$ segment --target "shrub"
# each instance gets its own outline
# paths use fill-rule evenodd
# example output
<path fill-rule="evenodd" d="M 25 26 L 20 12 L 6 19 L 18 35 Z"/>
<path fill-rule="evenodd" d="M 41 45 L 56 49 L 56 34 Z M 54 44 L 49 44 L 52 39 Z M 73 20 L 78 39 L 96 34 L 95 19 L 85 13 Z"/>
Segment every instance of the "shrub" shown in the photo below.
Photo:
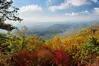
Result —
<path fill-rule="evenodd" d="M 27 47 L 30 51 L 38 49 L 44 44 L 43 40 L 38 37 L 34 35 L 30 36 L 27 42 Z"/>
<path fill-rule="evenodd" d="M 31 53 L 27 50 L 26 49 L 18 51 L 18 53 L 13 55 L 12 59 L 10 60 L 12 61 L 11 65 L 22 66 L 34 66 L 38 65 L 43 66 L 48 66 L 51 62 L 53 58 L 53 55 L 49 50 L 42 47 L 39 51 L 36 51 L 35 49 L 35 51 Z"/>
<path fill-rule="evenodd" d="M 46 46 L 42 46 L 40 50 L 38 52 L 38 64 L 40 64 L 42 66 L 50 66 L 48 65 L 52 66 L 50 65 L 55 64 L 53 62 L 53 58 L 54 56 L 52 51 Z"/>
<path fill-rule="evenodd" d="M 13 55 L 12 60 L 11 58 L 12 64 L 10 65 L 23 66 L 31 66 L 32 64 L 32 59 L 33 61 L 32 56 L 30 53 L 31 52 L 29 52 L 25 49 L 23 50 L 18 51 L 18 53 Z"/>
<path fill-rule="evenodd" d="M 72 63 L 68 53 L 65 52 L 61 50 L 57 50 L 55 53 L 54 58 L 55 64 L 58 66 L 58 65 L 63 66 L 71 66 L 71 62 Z"/>

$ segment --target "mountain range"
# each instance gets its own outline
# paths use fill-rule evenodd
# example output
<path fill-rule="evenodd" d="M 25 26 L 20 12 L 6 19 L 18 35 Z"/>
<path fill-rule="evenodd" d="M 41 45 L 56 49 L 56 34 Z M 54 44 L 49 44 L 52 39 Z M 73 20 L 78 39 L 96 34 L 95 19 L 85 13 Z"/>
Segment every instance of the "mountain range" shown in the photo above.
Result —
<path fill-rule="evenodd" d="M 40 37 L 45 40 L 50 39 L 51 39 L 56 35 L 61 36 L 59 37 L 63 38 L 67 36 L 75 34 L 80 31 L 87 27 L 88 27 L 94 24 L 99 23 L 97 22 L 79 22 L 75 23 L 77 22 L 69 23 L 65 22 L 67 23 L 64 22 L 64 23 L 59 22 L 61 23 L 57 23 L 51 24 L 48 26 L 43 26 L 47 24 L 43 23 L 44 24 L 40 25 L 34 27 L 28 28 L 29 30 L 28 35 L 30 35 L 34 34 Z"/>

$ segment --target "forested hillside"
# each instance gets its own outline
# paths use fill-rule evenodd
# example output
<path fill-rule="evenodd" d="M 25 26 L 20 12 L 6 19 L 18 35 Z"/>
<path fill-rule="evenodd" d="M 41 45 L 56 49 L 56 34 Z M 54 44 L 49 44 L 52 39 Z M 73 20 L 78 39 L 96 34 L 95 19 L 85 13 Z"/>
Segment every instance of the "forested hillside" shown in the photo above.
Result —
<path fill-rule="evenodd" d="M 30 0 L 32 1 L 28 0 L 22 1 L 23 0 L 0 0 L 0 66 L 99 66 L 99 22 L 96 21 L 99 21 L 99 9 L 98 5 L 99 5 L 98 0 L 90 0 L 92 1 L 86 0 L 65 0 L 62 2 L 59 0 L 57 0 L 55 3 L 51 0 L 47 0 L 45 3 L 45 0 Z M 30 24 L 33 26 L 34 25 L 30 22 L 40 23 L 39 24 L 46 21 L 46 25 L 43 24 L 44 28 L 40 26 L 39 29 L 37 27 L 35 23 L 36 29 L 35 28 L 31 28 L 30 32 L 28 34 L 28 27 L 24 26 L 24 27 L 20 29 L 20 28 L 14 26 L 13 24 L 17 24 L 15 23 L 11 24 L 9 23 L 10 21 L 15 22 L 13 21 L 22 22 L 27 22 L 29 23 L 28 26 L 31 27 Z M 25 21 L 21 21 L 23 20 L 23 19 L 19 17 L 19 15 L 20 13 L 23 17 Z M 68 22 L 68 24 L 58 24 L 60 22 Z M 56 22 L 57 24 L 47 23 L 48 22 L 52 21 L 50 22 Z M 13 5 L 19 6 L 21 8 L 20 9 L 14 6 Z M 70 24 L 69 22 L 76 22 Z M 16 31 L 13 33 L 14 28 Z M 5 32 L 1 31 L 3 30 L 7 31 Z M 15 3 L 13 3 L 13 1 L 17 2 Z M 49 26 L 47 25 L 50 24 L 52 25 Z M 39 4 L 40 5 L 35 5 L 35 4 Z M 57 5 L 58 3 L 59 1 L 59 5 Z M 86 22 L 88 23 L 84 23 L 84 21 Z M 19 14 L 18 12 L 19 9 Z M 96 22 L 91 22 L 94 21 Z"/>
<path fill-rule="evenodd" d="M 47 24 L 45 23 L 41 23 L 43 24 L 33 27 L 34 26 L 30 27 L 26 27 L 28 28 L 28 35 L 30 35 L 34 34 L 40 37 L 41 38 L 43 38 L 45 40 L 51 39 L 55 36 L 53 35 L 57 35 L 63 38 L 67 36 L 73 35 L 81 31 L 81 30 L 90 26 L 97 23 L 98 22 L 69 22 L 71 23 L 67 22 L 62 22 L 64 23 L 60 22 L 58 23 L 50 23 L 53 24 L 45 27 L 43 27 Z M 49 22 L 48 24 L 50 24 Z"/>
<path fill-rule="evenodd" d="M 91 65 L 92 66 L 97 66 L 95 65 L 99 58 L 99 24 L 97 24 L 83 30 L 75 35 L 68 37 L 67 37 L 64 39 L 60 39 L 60 37 L 56 36 L 51 40 L 46 40 L 46 41 L 34 35 L 28 36 L 27 37 L 26 33 L 20 31 L 19 33 L 15 34 L 14 35 L 9 32 L 6 34 L 0 34 L 0 36 L 3 36 L 0 39 L 0 65 L 3 66 L 3 65 L 6 66 L 87 66 Z M 99 63 L 98 64 L 99 66 Z"/>

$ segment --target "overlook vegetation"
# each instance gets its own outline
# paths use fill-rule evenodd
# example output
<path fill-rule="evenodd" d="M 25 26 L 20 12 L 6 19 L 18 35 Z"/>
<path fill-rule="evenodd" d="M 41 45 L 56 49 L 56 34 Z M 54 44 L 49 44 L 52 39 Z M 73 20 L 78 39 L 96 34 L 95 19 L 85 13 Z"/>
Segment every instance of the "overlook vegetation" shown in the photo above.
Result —
<path fill-rule="evenodd" d="M 9 32 L 6 34 L 0 34 L 2 37 L 0 39 L 0 65 L 3 66 L 90 66 L 94 66 L 94 64 L 98 64 L 96 62 L 98 61 L 99 57 L 99 24 L 97 24 L 83 30 L 75 35 L 67 37 L 63 39 L 59 38 L 61 37 L 56 36 L 51 40 L 46 40 L 46 41 L 34 35 L 28 36 L 27 35 L 27 31 L 25 27 L 24 26 L 25 30 L 18 30 L 16 34 L 12 34 Z"/>
<path fill-rule="evenodd" d="M 18 8 L 12 6 L 13 1 L 11 0 L 10 1 L 6 0 L 0 0 L 0 29 L 6 30 L 9 32 L 5 33 L 0 33 L 0 66 L 99 66 L 99 32 L 99 24 L 97 24 L 85 29 L 78 33 L 74 35 L 66 37 L 63 39 L 62 40 L 59 36 L 55 36 L 55 34 L 53 39 L 45 40 L 43 40 L 43 39 L 35 35 L 32 35 L 28 36 L 27 31 L 28 33 L 27 27 L 23 27 L 22 30 L 18 29 L 10 24 L 6 24 L 5 21 L 7 20 L 18 21 L 22 21 L 22 19 L 18 17 Z M 13 34 L 10 32 L 14 29 L 18 30 Z M 58 28 L 62 29 L 66 26 L 60 25 L 63 27 L 61 28 L 56 26 L 55 31 L 57 27 Z M 9 9 L 10 7 L 12 10 L 11 12 Z M 53 30 L 52 33 L 54 31 L 52 27 L 51 29 Z M 68 28 L 68 26 L 65 27 Z"/>

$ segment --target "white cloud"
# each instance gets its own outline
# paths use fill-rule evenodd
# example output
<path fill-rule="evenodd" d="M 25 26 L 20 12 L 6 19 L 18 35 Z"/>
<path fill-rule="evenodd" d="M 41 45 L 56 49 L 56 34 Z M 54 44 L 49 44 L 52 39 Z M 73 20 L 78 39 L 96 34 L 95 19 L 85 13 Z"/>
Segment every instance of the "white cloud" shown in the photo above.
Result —
<path fill-rule="evenodd" d="M 38 15 L 30 14 L 26 16 L 24 15 L 26 14 L 22 14 L 23 17 L 21 18 L 25 19 L 23 21 L 24 24 L 28 25 L 32 24 L 31 25 L 35 23 L 49 22 L 82 22 L 87 21 L 85 22 L 90 21 L 99 20 L 99 16 L 93 15 L 93 13 L 89 13 L 86 9 L 85 11 L 78 12 L 66 13 L 64 14 L 66 15 L 60 15 L 62 16 L 58 15 L 58 14 L 53 16 L 53 15 L 48 16 L 44 15 L 46 16 L 40 14 Z M 96 13 L 98 12 L 99 14 L 98 8 L 94 8 L 93 12 L 94 10 L 94 13 Z M 30 12 L 26 12 L 27 14 Z M 82 15 L 83 14 L 85 15 Z M 88 15 L 87 16 L 87 14 L 88 14 Z M 90 16 L 90 14 L 91 14 L 91 15 Z M 94 19 L 93 20 L 93 18 L 94 18 Z"/>
<path fill-rule="evenodd" d="M 51 6 L 50 5 L 48 9 L 53 12 L 57 10 L 61 10 L 66 9 L 72 6 L 78 6 L 87 5 L 91 3 L 87 1 L 89 0 L 65 0 L 64 2 L 57 6 L 55 5 Z"/>
<path fill-rule="evenodd" d="M 96 15 L 99 15 L 99 8 L 94 8 L 93 12 L 95 16 Z"/>
<path fill-rule="evenodd" d="M 49 10 L 53 12 L 57 10 L 61 10 L 64 9 L 69 8 L 69 4 L 67 3 L 61 3 L 60 5 L 56 6 L 57 5 L 53 6 L 51 6 L 50 5 Z"/>
<path fill-rule="evenodd" d="M 20 12 L 21 14 L 21 18 L 24 19 L 22 23 L 21 21 L 21 25 L 22 25 L 30 26 L 31 25 L 32 26 L 34 24 L 38 24 L 44 22 L 85 22 L 97 20 L 98 22 L 99 18 L 99 8 L 94 8 L 93 11 L 93 13 L 89 13 L 87 10 L 79 12 L 65 13 L 65 15 L 61 15 L 61 16 L 58 14 L 53 16 L 53 15 L 48 16 L 44 14 L 47 14 L 45 13 L 41 14 L 37 13 L 34 13 L 34 11 L 30 12 L 29 10 L 26 10 L 26 12 Z M 19 25 L 20 25 L 19 23 L 14 23 L 12 24 Z M 82 15 L 83 14 L 85 15 Z M 89 15 L 86 15 L 87 14 Z"/>
<path fill-rule="evenodd" d="M 89 13 L 87 10 L 79 12 L 65 13 L 65 15 L 60 15 L 58 14 L 53 16 L 53 14 L 49 16 L 46 15 L 46 12 L 42 12 L 44 13 L 40 12 L 44 10 L 39 6 L 37 5 L 26 5 L 28 6 L 24 6 L 20 8 L 20 15 L 23 20 L 24 21 L 20 23 L 23 25 L 29 26 L 32 25 L 36 23 L 37 25 L 37 23 L 48 22 L 84 22 L 97 20 L 98 22 L 99 18 L 99 8 L 95 8 L 93 9 L 93 13 Z M 75 0 L 75 5 L 74 3 L 70 3 L 70 1 L 68 4 L 66 0 L 63 4 L 62 2 L 59 6 L 50 6 L 49 10 L 50 9 L 52 11 L 53 11 L 69 8 L 71 6 L 78 6 L 79 5 L 80 6 L 85 4 L 83 3 L 78 4 L 76 1 L 77 0 Z M 18 22 L 14 23 L 16 22 L 12 23 L 16 25 L 17 23 Z M 84 2 L 86 1 L 82 0 L 80 0 Z M 86 4 L 88 4 L 87 2 Z M 82 15 L 83 14 L 85 15 Z M 86 15 L 87 14 L 89 15 Z"/>
<path fill-rule="evenodd" d="M 22 6 L 19 11 L 20 12 L 32 12 L 30 11 L 34 12 L 38 11 L 36 12 L 44 10 L 40 7 L 40 6 L 32 4 L 33 5 L 30 5 Z"/>
<path fill-rule="evenodd" d="M 66 16 L 78 16 L 79 14 L 80 13 L 76 13 L 72 12 L 73 13 L 65 13 Z"/>
<path fill-rule="evenodd" d="M 97 3 L 99 1 L 97 0 L 92 0 L 92 2 Z"/>
<path fill-rule="evenodd" d="M 60 16 L 60 15 L 56 15 L 56 16 L 50 15 L 50 16 L 38 15 L 38 16 L 34 15 L 34 14 L 29 14 L 30 15 L 24 16 L 24 14 L 21 16 L 23 20 L 24 19 L 21 23 L 21 25 L 24 25 L 28 27 L 30 26 L 32 26 L 36 24 L 39 24 L 43 22 L 47 22 L 48 24 L 49 22 L 89 22 L 89 21 L 99 21 L 99 15 L 93 15 L 92 13 L 91 15 L 79 15 L 83 13 L 87 13 L 87 11 L 82 11 L 83 12 L 75 13 L 74 12 L 68 15 L 72 15 L 72 16 L 66 16 L 66 15 L 62 15 Z M 12 24 L 14 24 L 14 25 L 18 25 L 18 26 L 20 25 L 18 22 L 14 22 L 14 23 L 12 22 Z M 29 12 L 26 12 L 28 14 Z M 96 11 L 96 13 L 98 12 Z M 11 22 L 11 21 L 8 21 Z M 79 14 L 79 13 L 81 13 Z M 97 9 L 96 9 L 97 10 Z"/>
<path fill-rule="evenodd" d="M 85 11 L 79 12 L 81 14 L 89 14 L 89 13 L 86 9 Z"/>
<path fill-rule="evenodd" d="M 52 3 L 52 0 L 48 0 L 49 3 Z"/>
<path fill-rule="evenodd" d="M 99 14 L 99 8 L 94 8 L 94 12 L 95 12 Z"/>
<path fill-rule="evenodd" d="M 94 20 L 99 21 L 99 16 L 92 15 L 90 16 L 78 16 L 74 17 L 68 16 L 44 16 L 40 17 L 42 16 L 32 17 L 26 17 L 22 18 L 24 19 L 22 23 L 21 21 L 21 25 L 24 25 L 28 27 L 33 26 L 35 24 L 43 23 L 44 22 L 48 23 L 53 22 L 83 22 L 96 21 Z M 16 22 L 17 23 L 13 23 L 11 24 L 18 25 L 19 27 L 20 24 Z M 10 20 L 9 22 L 11 22 Z"/>
<path fill-rule="evenodd" d="M 84 11 L 78 12 L 66 13 L 64 14 L 67 16 L 78 16 L 82 14 L 88 14 L 90 13 L 86 10 Z"/>
<path fill-rule="evenodd" d="M 67 0 L 68 3 L 74 6 L 80 6 L 88 4 L 91 4 L 87 1 L 89 0 Z"/>
<path fill-rule="evenodd" d="M 12 0 L 7 0 L 9 2 Z"/>

